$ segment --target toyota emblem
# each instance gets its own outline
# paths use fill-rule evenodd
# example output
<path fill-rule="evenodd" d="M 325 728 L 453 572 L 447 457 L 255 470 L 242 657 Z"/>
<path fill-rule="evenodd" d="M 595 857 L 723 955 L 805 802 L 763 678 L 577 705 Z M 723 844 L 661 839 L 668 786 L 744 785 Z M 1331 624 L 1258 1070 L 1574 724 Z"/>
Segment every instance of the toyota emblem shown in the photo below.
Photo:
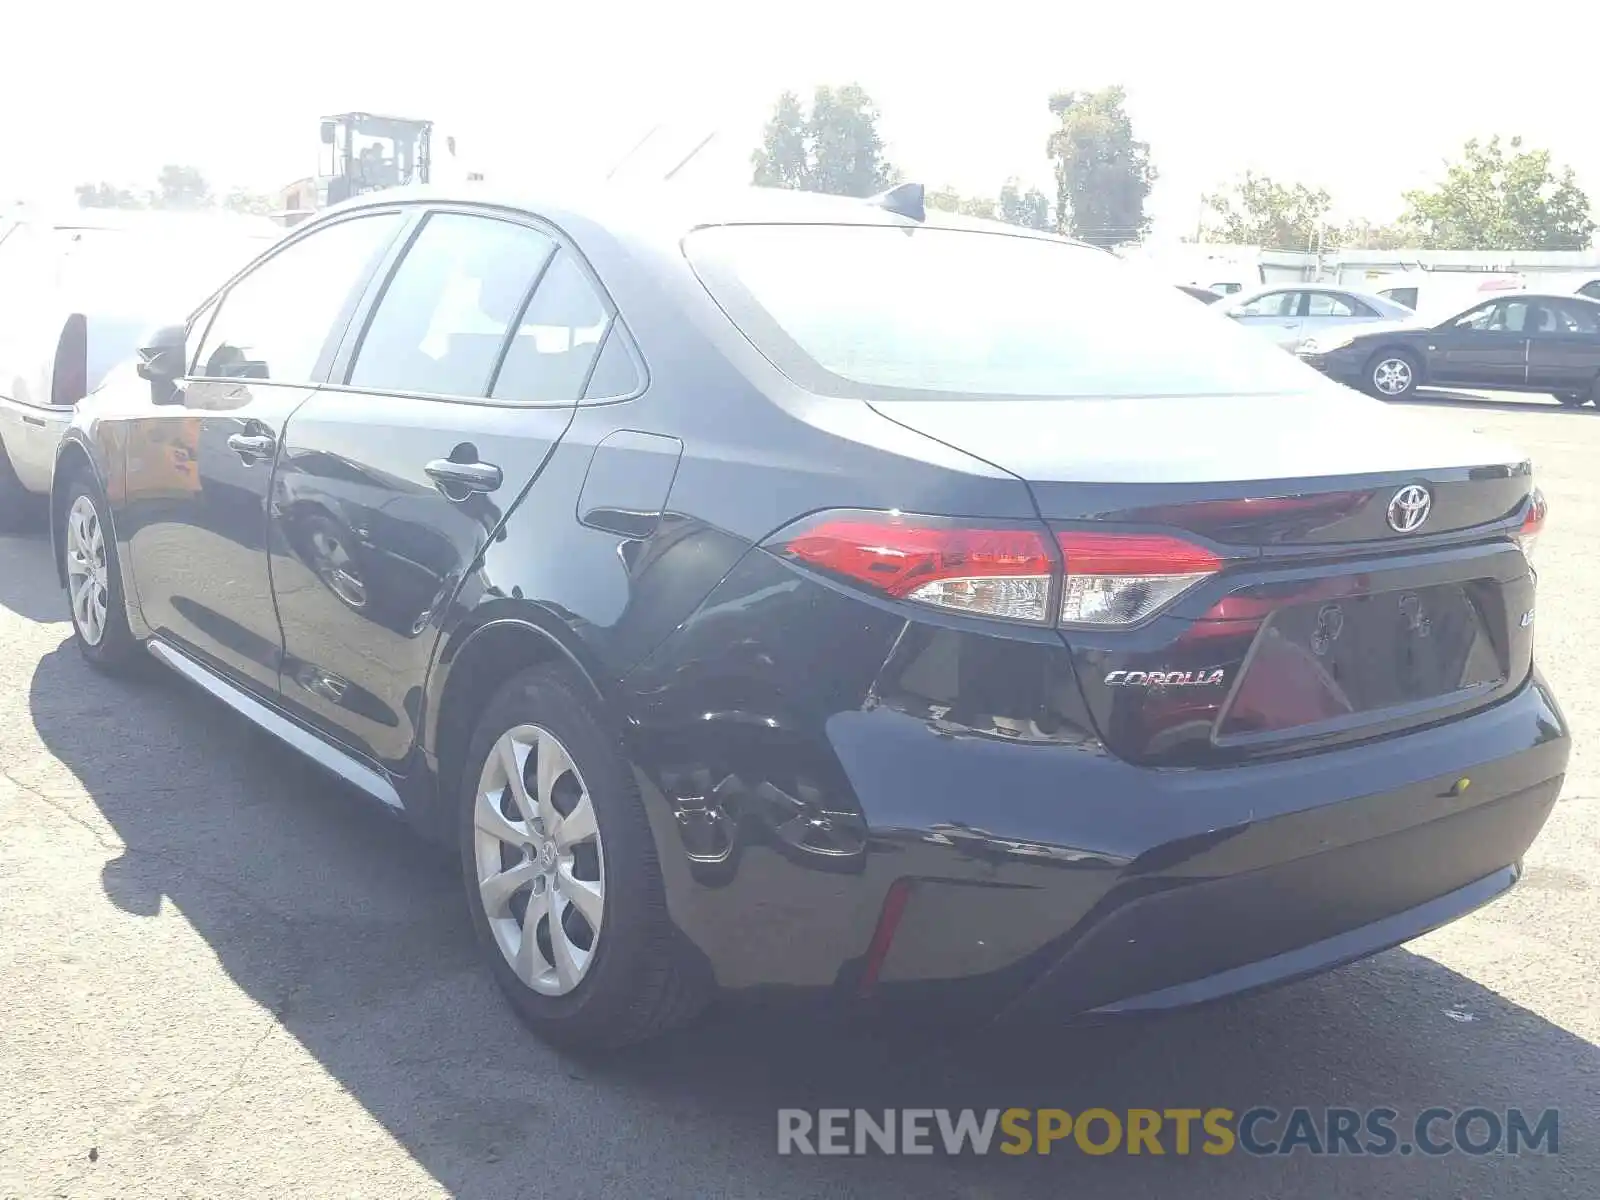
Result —
<path fill-rule="evenodd" d="M 1387 506 L 1387 522 L 1394 531 L 1403 534 L 1413 532 L 1422 526 L 1430 513 L 1432 500 L 1431 494 L 1427 488 L 1419 485 L 1408 485 L 1395 493 Z"/>

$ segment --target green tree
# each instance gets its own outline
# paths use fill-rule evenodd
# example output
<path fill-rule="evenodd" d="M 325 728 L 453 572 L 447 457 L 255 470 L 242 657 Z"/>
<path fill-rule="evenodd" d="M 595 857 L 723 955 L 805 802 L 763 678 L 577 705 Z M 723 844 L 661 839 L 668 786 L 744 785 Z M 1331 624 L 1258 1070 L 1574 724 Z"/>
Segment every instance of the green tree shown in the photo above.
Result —
<path fill-rule="evenodd" d="M 1411 248 L 1416 246 L 1416 235 L 1404 225 L 1399 223 L 1375 224 L 1366 220 L 1355 220 L 1347 223 L 1338 233 L 1338 246 L 1345 249 L 1390 250 Z"/>
<path fill-rule="evenodd" d="M 971 196 L 963 196 L 954 189 L 948 186 L 942 189 L 926 191 L 924 201 L 926 207 L 963 215 L 988 219 L 997 218 L 996 201 L 985 197 Z"/>
<path fill-rule="evenodd" d="M 1033 186 L 1023 191 L 1019 182 L 1014 178 L 1008 180 L 1001 189 L 998 202 L 998 215 L 1000 220 L 1012 224 L 1042 231 L 1050 229 L 1049 199 L 1043 192 Z"/>
<path fill-rule="evenodd" d="M 1266 176 L 1247 171 L 1240 179 L 1224 191 L 1202 197 L 1204 203 L 1214 215 L 1214 221 L 1203 226 L 1206 240 L 1281 250 L 1308 251 L 1337 245 L 1338 231 L 1326 227 L 1331 198 L 1325 189 L 1312 189 L 1301 183 L 1285 186 Z"/>
<path fill-rule="evenodd" d="M 876 128 L 881 115 L 860 85 L 849 84 L 836 88 L 824 85 L 816 88 L 809 114 L 804 112 L 798 98 L 790 91 L 780 96 L 765 129 L 762 145 L 752 154 L 754 184 L 861 197 L 871 196 L 896 182 L 900 176 L 887 159 L 883 141 Z"/>
<path fill-rule="evenodd" d="M 133 209 L 144 207 L 141 199 L 131 191 L 103 181 L 97 183 L 83 183 L 76 186 L 75 191 L 79 208 L 104 208 Z"/>
<path fill-rule="evenodd" d="M 1465 144 L 1460 161 L 1446 163 L 1446 177 L 1438 187 L 1407 192 L 1404 222 L 1423 248 L 1462 250 L 1587 250 L 1596 229 L 1588 197 L 1578 186 L 1570 166 L 1556 172 L 1548 150 L 1524 150 L 1521 137 L 1512 137 L 1504 147 L 1497 135 L 1485 143 L 1473 138 Z"/>
<path fill-rule="evenodd" d="M 283 207 L 268 195 L 252 192 L 245 189 L 236 188 L 231 190 L 222 203 L 224 207 L 232 211 L 252 215 L 272 215 Z"/>
<path fill-rule="evenodd" d="M 1093 92 L 1063 92 L 1052 95 L 1048 105 L 1060 122 L 1048 139 L 1047 152 L 1055 165 L 1057 188 L 1056 219 L 1058 228 L 1096 245 L 1111 246 L 1139 240 L 1148 230 L 1150 221 L 1143 210 L 1157 172 L 1150 163 L 1149 144 L 1136 140 L 1125 107 L 1125 90 L 1118 85 Z"/>
<path fill-rule="evenodd" d="M 192 166 L 168 164 L 161 168 L 157 181 L 157 188 L 152 200 L 152 207 L 175 209 L 195 209 L 207 206 L 212 202 L 209 187 L 199 170 Z"/>
<path fill-rule="evenodd" d="M 777 100 L 771 117 L 765 127 L 762 144 L 752 155 L 753 181 L 755 185 L 803 190 L 808 186 L 810 172 L 810 157 L 808 145 L 808 120 L 797 94 L 786 90 Z"/>

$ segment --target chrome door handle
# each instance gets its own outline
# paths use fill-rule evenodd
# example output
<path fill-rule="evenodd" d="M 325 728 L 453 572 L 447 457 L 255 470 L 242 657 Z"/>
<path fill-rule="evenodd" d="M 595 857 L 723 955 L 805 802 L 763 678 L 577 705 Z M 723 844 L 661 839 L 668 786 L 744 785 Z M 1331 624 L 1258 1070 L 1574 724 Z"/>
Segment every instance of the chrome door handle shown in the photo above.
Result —
<path fill-rule="evenodd" d="M 255 435 L 233 434 L 228 437 L 227 445 L 248 463 L 270 457 L 275 453 L 277 446 L 275 438 L 266 434 Z"/>
<path fill-rule="evenodd" d="M 497 490 L 503 482 L 503 472 L 498 466 L 479 462 L 461 463 L 446 459 L 430 461 L 424 468 L 425 472 L 448 498 L 458 498 L 450 493 L 488 493 Z"/>

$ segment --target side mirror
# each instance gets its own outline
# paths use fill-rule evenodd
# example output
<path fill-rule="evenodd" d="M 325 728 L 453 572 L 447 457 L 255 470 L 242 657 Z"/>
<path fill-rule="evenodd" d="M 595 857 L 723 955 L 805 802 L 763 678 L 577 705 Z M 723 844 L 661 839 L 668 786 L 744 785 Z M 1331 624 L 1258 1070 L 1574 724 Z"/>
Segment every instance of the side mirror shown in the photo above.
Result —
<path fill-rule="evenodd" d="M 331 145 L 335 144 L 336 128 L 334 121 L 326 120 L 321 123 L 320 130 L 320 138 L 322 143 L 326 145 Z"/>
<path fill-rule="evenodd" d="M 187 364 L 186 342 L 187 332 L 183 324 L 161 327 L 151 335 L 137 353 L 137 374 L 151 384 L 152 402 L 156 404 L 169 404 L 181 402 L 181 393 L 174 385 L 185 375 Z"/>

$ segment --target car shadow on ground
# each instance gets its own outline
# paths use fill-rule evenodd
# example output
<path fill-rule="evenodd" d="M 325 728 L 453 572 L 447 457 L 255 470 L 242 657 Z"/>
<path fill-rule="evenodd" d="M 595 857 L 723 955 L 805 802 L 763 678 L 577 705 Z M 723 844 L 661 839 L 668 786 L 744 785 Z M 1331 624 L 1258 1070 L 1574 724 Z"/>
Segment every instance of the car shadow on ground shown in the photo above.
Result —
<path fill-rule="evenodd" d="M 1408 399 L 1387 401 L 1391 403 L 1421 406 L 1464 406 L 1513 412 L 1542 411 L 1587 416 L 1600 415 L 1600 410 L 1592 406 L 1569 408 L 1546 396 L 1534 393 L 1497 393 L 1487 394 L 1458 391 L 1440 388 L 1420 388 Z"/>
<path fill-rule="evenodd" d="M 121 845 L 101 870 L 105 894 L 122 911 L 153 918 L 166 902 L 202 937 L 232 982 L 254 1001 L 452 1195 L 868 1197 L 1133 1196 L 1488 1196 L 1503 1178 L 1503 1159 L 1403 1157 L 1089 1156 L 1063 1145 L 1050 1157 L 777 1159 L 778 1107 L 1151 1108 L 1389 1106 L 1409 1116 L 1431 1105 L 1562 1110 L 1562 1155 L 1519 1162 L 1513 1195 L 1590 1195 L 1600 1050 L 1431 960 L 1402 951 L 1273 993 L 1151 1022 L 1083 1030 L 920 1027 L 913 1018 L 879 1025 L 842 1024 L 798 1013 L 719 1007 L 676 1036 L 616 1055 L 576 1057 L 555 1052 L 517 1025 L 479 965 L 453 864 L 395 822 L 176 678 L 110 682 L 91 673 L 69 641 L 40 659 L 28 689 L 31 715 L 44 744 L 87 794 Z M 267 1128 L 302 1130 L 317 1114 L 276 1114 L 275 1079 L 251 1074 L 246 1053 L 230 1090 L 256 1109 L 216 1109 L 220 1122 L 236 1116 L 241 1146 Z"/>
<path fill-rule="evenodd" d="M 18 532 L 0 533 L 0 607 L 32 622 L 47 622 L 68 619 L 66 593 L 56 586 L 50 559 L 49 533 L 41 521 Z"/>

